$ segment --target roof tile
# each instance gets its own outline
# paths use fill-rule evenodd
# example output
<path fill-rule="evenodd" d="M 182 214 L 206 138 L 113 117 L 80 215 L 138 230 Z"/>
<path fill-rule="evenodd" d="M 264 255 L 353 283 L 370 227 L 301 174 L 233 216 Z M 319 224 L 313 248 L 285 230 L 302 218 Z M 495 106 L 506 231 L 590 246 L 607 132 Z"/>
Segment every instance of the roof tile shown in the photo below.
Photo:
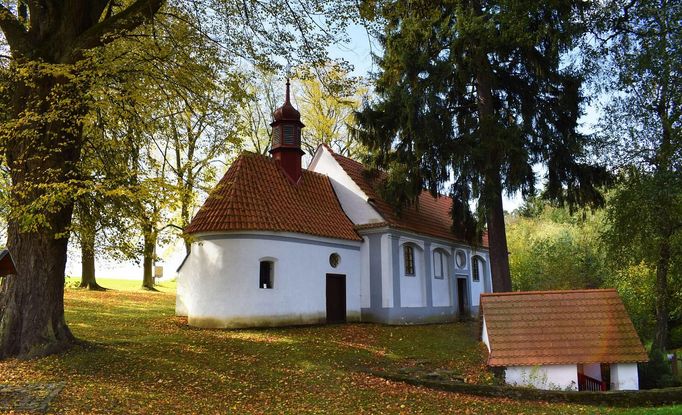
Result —
<path fill-rule="evenodd" d="M 359 224 L 355 229 L 364 229 L 384 225 L 448 240 L 460 242 L 466 242 L 463 236 L 455 234 L 452 229 L 452 220 L 450 212 L 452 207 L 452 199 L 447 196 L 434 197 L 429 191 L 423 190 L 418 197 L 417 203 L 404 209 L 400 216 L 396 213 L 394 207 L 381 198 L 376 190 L 378 182 L 383 179 L 384 175 L 380 173 L 379 177 L 371 177 L 363 164 L 351 159 L 335 153 L 329 149 L 335 159 L 343 169 L 368 197 L 371 204 L 384 219 L 386 223 L 376 224 Z M 484 234 L 482 244 L 484 248 L 488 246 L 487 234 Z"/>
<path fill-rule="evenodd" d="M 204 232 L 229 231 L 272 231 L 301 233 L 330 238 L 352 240 L 361 240 L 339 203 L 329 179 L 323 175 L 303 169 L 301 180 L 296 184 L 292 184 L 275 160 L 267 156 L 244 152 L 235 161 L 213 191 L 185 230 L 189 234 Z"/>
<path fill-rule="evenodd" d="M 619 296 L 614 289 L 598 290 L 546 291 L 481 294 L 481 311 L 485 319 L 491 350 L 488 361 L 489 366 L 505 366 L 551 364 L 644 362 L 648 360 L 646 353 Z"/>

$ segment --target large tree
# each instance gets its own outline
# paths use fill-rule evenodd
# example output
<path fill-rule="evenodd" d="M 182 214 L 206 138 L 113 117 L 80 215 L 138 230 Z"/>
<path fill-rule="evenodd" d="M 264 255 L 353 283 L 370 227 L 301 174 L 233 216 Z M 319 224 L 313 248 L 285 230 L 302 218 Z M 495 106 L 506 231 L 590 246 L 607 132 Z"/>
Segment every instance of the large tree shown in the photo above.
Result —
<path fill-rule="evenodd" d="M 0 142 L 11 179 L 11 208 L 8 230 L 8 246 L 17 264 L 18 276 L 3 280 L 0 301 L 0 358 L 12 356 L 28 357 L 39 356 L 65 349 L 72 344 L 74 339 L 64 319 L 63 289 L 68 237 L 75 198 L 82 188 L 79 164 L 83 156 L 82 118 L 89 112 L 92 85 L 108 75 L 108 68 L 97 63 L 90 51 L 117 40 L 153 18 L 164 4 L 165 0 L 69 0 L 12 0 L 0 2 L 0 27 L 10 51 L 7 68 L 7 78 L 0 92 L 8 109 L 0 129 Z M 305 1 L 274 3 L 255 1 L 201 0 L 191 2 L 173 1 L 164 14 L 170 18 L 189 18 L 195 30 L 220 44 L 221 55 L 250 62 L 266 63 L 273 67 L 282 66 L 282 61 L 319 63 L 327 60 L 325 45 L 340 38 L 355 6 L 353 1 Z M 157 30 L 151 30 L 151 36 L 157 36 Z M 125 98 L 125 92 L 114 91 Z"/>
<path fill-rule="evenodd" d="M 367 88 L 363 86 L 363 79 L 351 75 L 349 68 L 337 62 L 330 62 L 325 66 L 311 70 L 307 68 L 299 68 L 298 74 L 302 79 L 294 85 L 295 101 L 301 113 L 301 119 L 307 128 L 302 130 L 302 145 L 309 154 L 313 154 L 320 144 L 325 144 L 331 147 L 337 153 L 351 157 L 355 157 L 361 154 L 364 150 L 358 141 L 349 134 L 349 128 L 354 122 L 355 112 L 359 109 L 362 96 L 367 94 Z"/>
<path fill-rule="evenodd" d="M 614 252 L 623 263 L 644 264 L 655 270 L 655 305 L 656 325 L 652 349 L 662 353 L 668 345 L 668 324 L 673 317 L 671 307 L 672 298 L 680 295 L 679 286 L 672 282 L 682 279 L 682 173 L 682 5 L 679 1 L 659 0 L 627 1 L 615 0 L 608 3 L 601 18 L 602 30 L 594 51 L 609 58 L 601 62 L 598 80 L 605 89 L 607 98 L 600 124 L 606 148 L 601 154 L 619 174 L 619 183 L 609 201 L 607 216 L 609 227 L 608 235 Z"/>
<path fill-rule="evenodd" d="M 73 337 L 64 319 L 63 304 L 64 274 L 69 229 L 74 203 L 68 184 L 79 179 L 78 165 L 82 150 L 82 119 L 88 110 L 85 98 L 89 84 L 87 51 L 111 41 L 121 34 L 132 30 L 152 18 L 162 5 L 163 0 L 137 0 L 124 7 L 117 7 L 115 2 L 108 0 L 75 0 L 66 2 L 49 0 L 26 1 L 21 0 L 14 4 L 0 3 L 0 27 L 10 48 L 10 77 L 6 85 L 9 119 L 2 127 L 2 147 L 10 173 L 12 202 L 8 230 L 8 247 L 17 264 L 17 276 L 3 280 L 0 302 L 0 358 L 11 356 L 34 357 L 61 350 L 72 344 Z"/>
<path fill-rule="evenodd" d="M 593 186 L 605 179 L 604 170 L 587 163 L 584 150 L 587 139 L 576 130 L 581 112 L 581 78 L 573 69 L 567 54 L 582 31 L 579 19 L 586 3 L 579 0 L 562 1 L 452 0 L 437 2 L 422 0 L 388 0 L 378 2 L 374 11 L 385 27 L 380 37 L 384 50 L 376 83 L 379 100 L 368 104 L 359 115 L 359 136 L 370 148 L 377 164 L 390 170 L 386 193 L 398 205 L 412 202 L 425 186 L 435 194 L 454 178 L 450 190 L 454 203 L 452 211 L 455 227 L 472 239 L 487 225 L 494 291 L 510 291 L 511 285 L 502 200 L 503 192 L 529 194 L 534 193 L 536 180 L 532 167 L 541 162 L 546 168 L 545 196 L 572 204 L 599 203 L 603 200 Z M 469 209 L 469 200 L 477 200 L 477 215 Z"/>

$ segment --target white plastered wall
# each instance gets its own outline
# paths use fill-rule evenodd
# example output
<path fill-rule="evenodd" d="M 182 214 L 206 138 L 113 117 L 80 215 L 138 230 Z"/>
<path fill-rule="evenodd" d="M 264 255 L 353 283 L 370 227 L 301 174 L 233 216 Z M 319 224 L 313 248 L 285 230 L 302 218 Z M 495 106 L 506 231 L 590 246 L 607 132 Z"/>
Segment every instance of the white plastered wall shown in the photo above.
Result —
<path fill-rule="evenodd" d="M 185 259 L 185 260 L 177 274 L 176 279 L 176 301 L 175 312 L 177 316 L 182 316 L 186 317 L 188 312 L 185 302 L 185 298 L 191 297 L 188 285 L 188 278 L 182 274 L 182 269 L 191 265 L 189 265 L 195 261 L 191 254 Z"/>
<path fill-rule="evenodd" d="M 577 390 L 578 381 L 577 378 L 577 365 L 554 365 L 532 366 L 519 366 L 507 367 L 505 371 L 505 380 L 508 384 L 520 386 L 530 386 L 538 389 L 555 390 Z"/>
<path fill-rule="evenodd" d="M 638 373 L 637 363 L 619 363 L 610 365 L 611 390 L 639 390 Z"/>
<path fill-rule="evenodd" d="M 491 351 L 489 340 L 489 337 L 487 331 L 487 327 L 485 319 L 485 317 L 483 317 L 482 322 L 482 341 L 486 346 L 489 352 Z"/>
<path fill-rule="evenodd" d="M 389 234 L 383 234 L 381 237 L 381 248 L 382 256 L 381 254 L 382 274 L 381 276 L 382 280 L 382 307 L 389 308 L 394 306 L 393 291 L 393 268 L 391 238 Z"/>
<path fill-rule="evenodd" d="M 370 277 L 370 262 L 369 245 L 369 241 L 368 237 L 364 236 L 363 239 L 363 243 L 361 247 L 360 255 L 361 261 L 361 308 L 369 308 L 371 304 Z"/>
<path fill-rule="evenodd" d="M 178 273 L 178 297 L 176 303 L 176 312 L 187 314 L 189 324 L 202 327 L 242 327 L 304 324 L 322 322 L 326 317 L 326 273 L 346 274 L 346 292 L 347 316 L 349 321 L 359 320 L 360 314 L 361 266 L 359 244 L 355 245 L 356 249 L 305 243 L 290 239 L 280 240 L 262 239 L 233 235 L 228 238 L 200 239 L 193 244 L 190 256 Z M 259 288 L 260 260 L 265 258 L 274 260 L 274 289 Z M 338 253 L 341 259 L 337 268 L 331 268 L 328 257 L 333 253 Z"/>
<path fill-rule="evenodd" d="M 327 175 L 330 179 L 336 194 L 343 209 L 346 214 L 354 224 L 363 224 L 384 222 L 384 220 L 378 212 L 367 202 L 368 198 L 367 196 L 338 163 L 326 147 L 319 146 L 307 170 Z"/>

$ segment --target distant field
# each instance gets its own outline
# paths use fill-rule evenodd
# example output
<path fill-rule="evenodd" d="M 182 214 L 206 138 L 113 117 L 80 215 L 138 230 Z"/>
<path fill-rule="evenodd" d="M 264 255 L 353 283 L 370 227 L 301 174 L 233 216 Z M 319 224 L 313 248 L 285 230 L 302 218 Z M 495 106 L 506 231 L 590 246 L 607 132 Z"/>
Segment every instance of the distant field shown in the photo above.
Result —
<path fill-rule="evenodd" d="M 591 414 L 597 413 L 668 414 L 682 413 L 682 407 L 646 408 L 628 410 L 478 397 L 432 390 L 384 380 L 364 373 L 363 369 L 394 369 L 418 364 L 454 372 L 471 381 L 484 381 L 488 375 L 484 363 L 485 352 L 476 338 L 479 328 L 476 323 L 400 327 L 369 324 L 354 324 L 274 329 L 234 330 L 204 330 L 187 327 L 185 319 L 174 316 L 174 283 L 161 284 L 159 293 L 141 290 L 138 281 L 102 279 L 99 283 L 114 290 L 98 292 L 70 288 L 66 290 L 66 318 L 75 335 L 85 343 L 64 354 L 31 361 L 0 361 L 0 382 L 22 383 L 64 381 L 67 386 L 53 402 L 49 413 L 66 414 L 439 414 Z"/>

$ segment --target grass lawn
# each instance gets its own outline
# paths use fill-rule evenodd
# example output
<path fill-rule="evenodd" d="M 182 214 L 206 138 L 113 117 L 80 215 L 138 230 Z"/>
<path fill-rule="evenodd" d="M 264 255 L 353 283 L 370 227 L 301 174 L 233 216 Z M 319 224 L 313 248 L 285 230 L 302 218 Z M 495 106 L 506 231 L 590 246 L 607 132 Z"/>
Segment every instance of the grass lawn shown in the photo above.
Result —
<path fill-rule="evenodd" d="M 161 284 L 158 292 L 141 291 L 137 281 L 101 280 L 100 284 L 116 291 L 99 292 L 71 289 L 66 290 L 66 311 L 68 323 L 76 336 L 87 342 L 62 355 L 31 361 L 0 361 L 0 382 L 31 382 L 64 381 L 67 385 L 51 406 L 51 413 L 175 414 L 277 413 L 414 413 L 503 414 L 650 413 L 661 414 L 682 412 L 682 407 L 628 410 L 486 398 L 441 392 L 388 381 L 362 373 L 359 369 L 400 367 L 420 364 L 453 371 L 472 381 L 484 381 L 488 375 L 483 366 L 483 349 L 475 339 L 478 329 L 475 323 L 402 327 L 361 324 L 254 330 L 203 330 L 187 327 L 185 319 L 174 316 L 174 283 Z"/>

